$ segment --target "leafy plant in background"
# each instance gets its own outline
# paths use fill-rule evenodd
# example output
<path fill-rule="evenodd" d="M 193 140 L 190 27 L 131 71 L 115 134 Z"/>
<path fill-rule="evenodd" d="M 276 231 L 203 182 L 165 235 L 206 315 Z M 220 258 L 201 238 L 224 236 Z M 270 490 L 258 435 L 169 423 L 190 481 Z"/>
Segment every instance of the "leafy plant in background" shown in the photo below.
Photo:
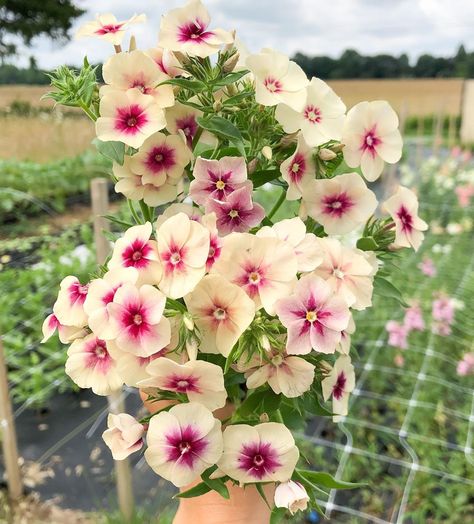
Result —
<path fill-rule="evenodd" d="M 104 438 L 117 461 L 142 448 L 147 431 L 146 460 L 154 471 L 184 490 L 178 497 L 191 498 L 213 491 L 228 499 L 237 485 L 255 487 L 266 502 L 265 485 L 276 488 L 271 522 L 311 505 L 316 508 L 319 490 L 355 487 L 324 472 L 296 468 L 300 452 L 289 428 L 304 427 L 308 414 L 344 417 L 355 379 L 349 354 L 353 312 L 371 307 L 373 291 L 403 303 L 399 290 L 389 280 L 398 248 L 420 246 L 426 225 L 417 215 L 418 201 L 408 188 L 401 188 L 384 203 L 391 216 L 373 217 L 378 202 L 358 172 L 340 173 L 342 161 L 373 182 L 381 175 L 385 161 L 395 163 L 400 159 L 402 146 L 397 116 L 386 102 L 362 102 L 346 113 L 346 107 L 329 86 L 317 78 L 307 79 L 302 70 L 285 56 L 268 49 L 243 59 L 235 46 L 233 32 L 208 29 L 209 15 L 199 0 L 192 0 L 185 8 L 174 10 L 162 17 L 160 47 L 144 52 L 136 49 L 133 38 L 129 52 L 122 51 L 121 42 L 127 26 L 143 21 L 142 15 L 122 22 L 109 15 L 100 15 L 80 29 L 80 36 L 98 36 L 113 43 L 116 53 L 102 68 L 106 85 L 99 88 L 87 60 L 79 73 L 61 66 L 53 77 L 51 97 L 58 103 L 82 108 L 96 125 L 98 151 L 113 161 L 114 188 L 128 198 L 129 220 L 108 217 L 125 232 L 114 244 L 112 255 L 90 280 L 68 275 L 63 281 L 52 313 L 42 326 L 46 340 L 57 330 L 62 341 L 71 343 L 65 370 L 76 384 L 103 396 L 121 388 L 124 383 L 140 389 L 152 414 L 139 422 L 126 413 L 111 416 Z M 266 211 L 253 197 L 275 185 L 281 193 Z M 297 204 L 299 216 L 277 221 L 277 214 L 286 199 Z M 349 234 L 360 238 L 351 246 Z M 157 217 L 157 207 L 169 206 Z M 331 410 L 324 402 L 332 398 Z M 347 236 L 347 245 L 337 238 Z"/>

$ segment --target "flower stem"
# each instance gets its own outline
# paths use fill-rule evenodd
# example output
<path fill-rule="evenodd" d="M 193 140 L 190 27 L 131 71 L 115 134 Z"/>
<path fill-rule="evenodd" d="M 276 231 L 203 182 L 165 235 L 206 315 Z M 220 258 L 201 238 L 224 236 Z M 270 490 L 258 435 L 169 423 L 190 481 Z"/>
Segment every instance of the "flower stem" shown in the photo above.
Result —
<path fill-rule="evenodd" d="M 79 105 L 81 108 L 92 121 L 95 122 L 97 119 L 97 117 L 90 109 L 81 99 L 79 102 Z"/>
<path fill-rule="evenodd" d="M 199 127 L 192 141 L 192 150 L 194 151 L 200 139 L 203 132 L 203 128 Z"/>
<path fill-rule="evenodd" d="M 132 215 L 136 223 L 137 224 L 141 224 L 142 222 L 139 217 L 133 205 L 131 200 L 127 199 L 127 202 Z"/>
<path fill-rule="evenodd" d="M 286 196 L 286 191 L 284 188 L 279 198 L 267 216 L 269 220 L 273 217 L 280 207 L 284 201 Z"/>

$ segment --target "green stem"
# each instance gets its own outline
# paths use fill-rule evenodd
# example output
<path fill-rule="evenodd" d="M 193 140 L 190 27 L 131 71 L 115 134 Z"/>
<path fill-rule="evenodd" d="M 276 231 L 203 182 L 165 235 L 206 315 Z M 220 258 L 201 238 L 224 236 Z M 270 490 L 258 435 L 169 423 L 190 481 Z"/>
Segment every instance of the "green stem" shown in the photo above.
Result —
<path fill-rule="evenodd" d="M 199 127 L 192 141 L 192 150 L 194 151 L 200 139 L 203 132 L 203 128 Z"/>
<path fill-rule="evenodd" d="M 79 102 L 79 106 L 87 115 L 94 123 L 97 119 L 97 117 L 90 109 L 81 99 Z"/>
<path fill-rule="evenodd" d="M 127 199 L 127 202 L 132 215 L 136 223 L 137 224 L 141 224 L 142 222 L 139 217 L 135 209 L 134 208 L 131 200 Z"/>
<path fill-rule="evenodd" d="M 150 224 L 153 220 L 151 215 L 151 211 L 149 207 L 144 202 L 140 200 L 139 203 L 142 213 L 144 220 L 150 222 Z"/>
<path fill-rule="evenodd" d="M 283 189 L 281 194 L 279 198 L 267 216 L 269 220 L 273 217 L 280 207 L 285 200 L 286 194 L 286 189 Z"/>

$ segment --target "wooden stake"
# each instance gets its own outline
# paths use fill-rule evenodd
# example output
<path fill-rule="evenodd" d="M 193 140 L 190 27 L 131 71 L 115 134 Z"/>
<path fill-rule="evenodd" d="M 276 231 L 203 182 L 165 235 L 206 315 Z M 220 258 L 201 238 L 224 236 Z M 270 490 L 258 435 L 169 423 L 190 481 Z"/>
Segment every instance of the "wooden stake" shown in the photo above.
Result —
<path fill-rule="evenodd" d="M 6 472 L 9 498 L 12 503 L 17 502 L 23 494 L 23 487 L 20 469 L 15 427 L 9 391 L 7 369 L 2 340 L 0 339 L 0 422 L 2 441 L 2 446 Z"/>
<path fill-rule="evenodd" d="M 108 184 L 106 178 L 97 178 L 92 180 L 91 185 L 91 194 L 95 244 L 97 264 L 103 265 L 105 262 L 110 251 L 110 244 L 103 232 L 110 230 L 110 225 L 108 220 L 104 218 L 108 211 L 109 204 L 108 195 Z M 126 459 L 121 461 L 115 461 L 115 467 L 117 491 L 119 506 L 121 512 L 126 521 L 131 521 L 134 511 L 134 502 L 133 487 L 131 471 L 129 460 Z M 123 396 L 120 390 L 108 396 L 109 412 L 115 414 L 120 413 L 125 411 Z"/>

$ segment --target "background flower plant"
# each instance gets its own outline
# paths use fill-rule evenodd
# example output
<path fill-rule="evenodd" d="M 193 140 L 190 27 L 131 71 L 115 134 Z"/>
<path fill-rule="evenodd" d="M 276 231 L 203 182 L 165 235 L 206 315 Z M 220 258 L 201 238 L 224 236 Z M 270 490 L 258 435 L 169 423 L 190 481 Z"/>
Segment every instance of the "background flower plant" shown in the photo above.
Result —
<path fill-rule="evenodd" d="M 391 217 L 376 210 L 379 203 L 358 172 L 343 167 L 344 156 L 371 181 L 379 175 L 384 161 L 395 162 L 401 155 L 397 116 L 387 103 L 367 103 L 346 115 L 346 106 L 328 85 L 318 78 L 307 79 L 298 66 L 279 53 L 267 49 L 246 58 L 243 68 L 234 41 L 235 32 L 214 29 L 208 12 L 199 0 L 193 0 L 163 16 L 157 50 L 124 49 L 114 36 L 115 55 L 104 66 L 106 86 L 99 87 L 86 60 L 71 90 L 70 71 L 60 67 L 52 81 L 55 90 L 50 96 L 59 103 L 81 107 L 96 125 L 98 151 L 114 162 L 115 189 L 128 197 L 131 225 L 110 217 L 124 231 L 113 247 L 109 261 L 87 282 L 68 275 L 64 280 L 53 310 L 61 326 L 74 328 L 66 371 L 80 387 L 90 387 L 99 395 L 132 383 L 147 393 L 149 402 L 166 401 L 156 412 L 135 423 L 125 417 L 111 421 L 105 439 L 119 455 L 146 445 L 145 458 L 156 472 L 179 487 L 199 483 L 177 496 L 197 496 L 213 489 L 228 499 L 228 484 L 255 485 L 261 493 L 263 483 L 279 483 L 272 521 L 309 505 L 317 508 L 316 491 L 325 487 L 357 487 L 333 480 L 326 474 L 297 468 L 299 448 L 288 426 L 303 428 L 308 414 L 323 414 L 338 420 L 347 415 L 349 395 L 355 386 L 349 339 L 355 328 L 350 309 L 368 309 L 374 292 L 404 301 L 388 278 L 402 247 L 418 248 L 427 225 L 417 216 L 418 204 L 414 192 L 401 187 L 385 206 Z M 134 271 L 110 290 L 102 304 L 87 295 L 114 281 L 111 272 L 133 267 Z M 281 191 L 268 213 L 256 200 L 268 186 Z M 275 218 L 285 200 L 297 201 L 296 213 L 279 222 Z M 132 359 L 147 359 L 137 370 L 137 380 L 123 371 Z M 224 420 L 219 420 L 212 411 L 227 404 L 230 409 Z M 140 437 L 140 446 L 129 439 L 130 427 Z M 370 130 L 358 122 L 370 112 Z M 87 25 L 86 35 L 107 16 Z M 364 151 L 353 152 L 362 134 Z"/>

